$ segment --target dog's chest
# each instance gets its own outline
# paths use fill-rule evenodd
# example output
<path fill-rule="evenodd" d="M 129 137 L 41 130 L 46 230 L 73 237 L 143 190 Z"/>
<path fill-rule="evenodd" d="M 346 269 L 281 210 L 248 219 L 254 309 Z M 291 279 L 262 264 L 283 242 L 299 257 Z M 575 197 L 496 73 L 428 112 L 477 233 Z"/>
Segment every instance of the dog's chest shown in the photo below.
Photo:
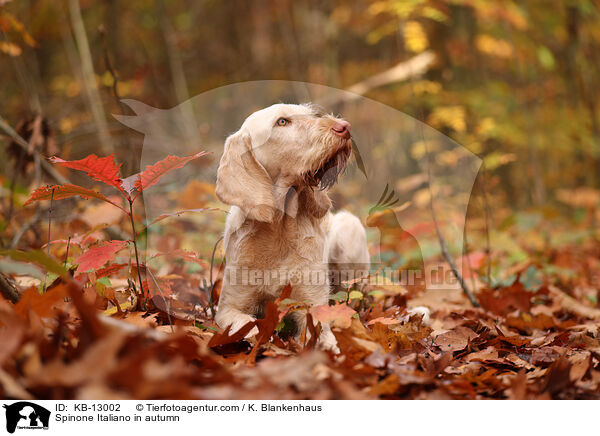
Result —
<path fill-rule="evenodd" d="M 234 263 L 239 266 L 258 269 L 271 269 L 284 267 L 291 269 L 301 268 L 304 266 L 323 262 L 324 245 L 325 237 L 323 230 L 318 222 L 307 217 L 300 217 L 294 220 L 290 219 L 276 225 L 251 222 L 246 222 L 230 236 L 227 251 L 227 263 Z"/>

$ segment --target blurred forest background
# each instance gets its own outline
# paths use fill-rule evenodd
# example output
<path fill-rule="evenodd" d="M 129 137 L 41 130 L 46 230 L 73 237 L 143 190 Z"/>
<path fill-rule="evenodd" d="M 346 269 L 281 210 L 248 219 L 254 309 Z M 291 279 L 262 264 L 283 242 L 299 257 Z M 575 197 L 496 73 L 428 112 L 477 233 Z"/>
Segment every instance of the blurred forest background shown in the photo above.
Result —
<path fill-rule="evenodd" d="M 509 309 L 530 310 L 534 294 L 549 285 L 577 303 L 576 316 L 597 320 L 599 304 L 600 268 L 598 233 L 600 194 L 600 117 L 597 97 L 600 91 L 600 2 L 596 0 L 529 1 L 457 0 L 252 1 L 96 0 L 0 0 L 0 160 L 0 244 L 3 249 L 46 249 L 47 240 L 54 241 L 49 252 L 70 268 L 77 264 L 76 258 L 103 240 L 130 240 L 130 223 L 119 210 L 107 204 L 76 200 L 23 206 L 37 187 L 69 181 L 90 188 L 98 185 L 77 173 L 51 165 L 43 158 L 55 155 L 67 160 L 114 154 L 123 177 L 139 172 L 144 136 L 116 121 L 111 114 L 135 115 L 120 99 L 134 99 L 156 108 L 171 108 L 199 94 L 224 85 L 253 80 L 285 80 L 307 82 L 356 92 L 421 120 L 482 158 L 483 162 L 469 203 L 465 252 L 452 252 L 467 262 L 469 271 L 461 270 L 471 290 L 482 291 L 482 305 L 493 313 L 507 315 Z M 160 265 L 158 273 L 160 285 L 197 294 L 210 274 L 210 255 L 224 221 L 224 214 L 213 211 L 184 219 L 160 240 L 160 246 L 184 263 Z M 192 180 L 169 197 L 180 209 L 221 208 L 211 184 Z M 3 260 L 1 273 L 12 275 L 20 291 L 31 286 L 44 290 L 49 276 Z M 117 290 L 131 289 L 136 270 L 129 265 L 130 275 L 105 278 L 118 269 L 87 277 L 102 296 Z M 201 225 L 206 230 L 193 252 L 178 251 L 180 234 Z M 527 291 L 526 305 L 507 303 L 499 309 L 503 288 L 517 300 Z M 598 387 L 598 357 L 589 361 L 587 377 Z M 145 211 L 138 200 L 131 222 L 143 229 Z M 414 76 L 405 74 L 406 64 L 427 58 Z M 203 157 L 189 164 L 194 170 L 219 156 Z M 117 314 L 109 296 L 102 307 L 106 315 Z M 450 167 L 461 158 L 450 153 L 443 157 Z M 188 295 L 189 300 L 206 307 L 209 301 Z M 443 261 L 439 247 L 426 255 Z M 466 304 L 459 297 L 447 297 L 455 304 Z M 428 306 L 442 310 L 437 302 L 427 299 Z M 422 188 L 422 178 L 411 181 Z M 47 219 L 52 206 L 51 230 Z M 554 314 L 556 322 L 568 319 Z M 139 301 L 128 304 L 139 309 Z"/>
<path fill-rule="evenodd" d="M 133 98 L 159 108 L 172 107 L 206 90 L 236 82 L 267 79 L 297 80 L 346 89 L 420 53 L 431 50 L 436 60 L 415 82 L 385 83 L 367 90 L 366 95 L 424 121 L 485 159 L 495 229 L 508 216 L 499 210 L 530 212 L 524 220 L 540 226 L 559 215 L 569 218 L 568 226 L 595 225 L 600 150 L 597 93 L 600 64 L 597 57 L 600 34 L 598 5 L 595 1 L 525 2 L 470 0 L 436 1 L 271 2 L 266 0 L 217 2 L 213 1 L 64 1 L 3 1 L 0 9 L 1 47 L 2 117 L 13 127 L 40 113 L 51 141 L 35 144 L 44 155 L 78 158 L 95 152 L 100 155 L 116 152 L 118 162 L 125 162 L 124 175 L 136 172 L 142 136 L 119 133 L 124 129 L 109 114 L 131 112 L 118 102 L 118 98 Z M 31 184 L 34 168 L 5 146 L 1 151 L 5 162 L 3 198 L 6 209 L 11 183 L 23 195 Z M 9 223 L 5 212 L 2 223 L 5 232 L 19 222 Z"/>

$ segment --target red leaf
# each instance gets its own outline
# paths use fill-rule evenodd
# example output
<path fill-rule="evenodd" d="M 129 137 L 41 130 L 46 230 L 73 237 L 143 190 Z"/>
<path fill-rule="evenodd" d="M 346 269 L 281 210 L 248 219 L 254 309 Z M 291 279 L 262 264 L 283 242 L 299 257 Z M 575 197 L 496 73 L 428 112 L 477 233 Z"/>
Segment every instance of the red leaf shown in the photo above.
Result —
<path fill-rule="evenodd" d="M 113 202 L 100 193 L 93 190 L 87 189 L 77 185 L 67 184 L 58 185 L 42 187 L 35 190 L 25 204 L 25 206 L 35 201 L 48 200 L 59 200 L 78 195 L 85 199 L 96 198 L 114 205 L 124 210 L 124 209 Z"/>
<path fill-rule="evenodd" d="M 146 166 L 146 169 L 140 174 L 138 179 L 135 184 L 135 186 L 140 192 L 155 184 L 166 174 L 171 171 L 182 167 L 190 161 L 198 158 L 208 153 L 206 152 L 199 152 L 197 154 L 185 157 L 169 156 L 153 165 Z"/>
<path fill-rule="evenodd" d="M 102 267 L 107 262 L 113 259 L 117 252 L 124 248 L 128 241 L 123 241 L 115 240 L 104 244 L 93 247 L 81 255 L 75 262 L 79 265 L 76 272 L 81 273 L 91 270 L 95 270 Z"/>
<path fill-rule="evenodd" d="M 127 264 L 113 264 L 106 267 L 96 270 L 96 278 L 99 278 L 112 275 L 117 272 L 119 272 L 122 268 L 127 266 Z"/>
<path fill-rule="evenodd" d="M 229 331 L 232 326 L 228 326 L 222 333 L 217 333 L 213 335 L 208 344 L 208 347 L 212 348 L 220 346 L 238 342 L 242 340 L 256 325 L 256 321 L 252 321 L 245 325 L 232 335 L 229 335 Z"/>
<path fill-rule="evenodd" d="M 113 154 L 106 157 L 99 157 L 93 154 L 83 159 L 74 161 L 66 161 L 57 157 L 53 157 L 49 158 L 50 162 L 74 169 L 84 171 L 91 177 L 96 180 L 103 182 L 120 190 L 121 192 L 126 193 L 121 185 L 121 180 L 119 172 L 121 164 L 117 165 L 115 163 Z"/>
<path fill-rule="evenodd" d="M 257 342 L 248 356 L 246 360 L 247 363 L 252 364 L 255 362 L 258 352 L 259 347 L 263 344 L 269 341 L 279 321 L 279 311 L 275 302 L 270 301 L 267 305 L 265 313 L 265 319 L 256 319 L 256 325 L 259 331 L 256 337 Z"/>

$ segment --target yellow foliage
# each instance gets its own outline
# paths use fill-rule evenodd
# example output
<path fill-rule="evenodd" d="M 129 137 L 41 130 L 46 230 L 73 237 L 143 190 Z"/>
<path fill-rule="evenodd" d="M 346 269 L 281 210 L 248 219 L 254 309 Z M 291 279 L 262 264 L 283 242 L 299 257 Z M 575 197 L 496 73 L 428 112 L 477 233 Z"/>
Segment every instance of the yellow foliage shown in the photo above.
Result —
<path fill-rule="evenodd" d="M 105 71 L 100 80 L 103 86 L 110 87 L 112 87 L 114 83 L 114 78 L 110 72 L 109 71 Z"/>
<path fill-rule="evenodd" d="M 407 50 L 416 53 L 422 52 L 428 48 L 429 44 L 426 34 L 421 24 L 415 21 L 410 21 L 405 24 L 403 30 L 405 43 Z"/>
<path fill-rule="evenodd" d="M 478 35 L 475 44 L 478 50 L 483 53 L 488 55 L 495 56 L 503 58 L 511 58 L 513 54 L 513 48 L 511 44 L 504 40 L 494 38 L 488 35 Z"/>
<path fill-rule="evenodd" d="M 428 118 L 428 123 L 437 128 L 448 127 L 458 132 L 463 132 L 466 130 L 465 113 L 464 107 L 460 106 L 447 106 L 445 107 L 438 107 L 434 109 Z"/>
<path fill-rule="evenodd" d="M 512 153 L 503 153 L 496 151 L 485 156 L 484 161 L 485 166 L 487 170 L 493 170 L 499 167 L 507 164 L 517 160 L 517 156 Z"/>
<path fill-rule="evenodd" d="M 484 138 L 492 138 L 496 136 L 496 122 L 490 117 L 484 117 L 480 122 L 476 130 L 478 135 Z"/>

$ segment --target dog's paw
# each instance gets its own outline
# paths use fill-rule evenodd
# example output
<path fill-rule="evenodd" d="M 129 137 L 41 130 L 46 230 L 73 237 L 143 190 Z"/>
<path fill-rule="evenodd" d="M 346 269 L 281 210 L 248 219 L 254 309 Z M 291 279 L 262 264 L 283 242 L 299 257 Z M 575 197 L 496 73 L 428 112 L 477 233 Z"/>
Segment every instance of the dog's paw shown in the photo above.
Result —
<path fill-rule="evenodd" d="M 243 315 L 245 316 L 240 316 L 231 324 L 230 333 L 228 334 L 232 335 L 238 331 L 248 323 L 256 321 L 256 319 L 249 315 Z M 245 336 L 245 338 L 249 338 L 257 335 L 259 331 L 257 327 L 253 327 Z"/>
<path fill-rule="evenodd" d="M 422 306 L 417 306 L 412 308 L 407 309 L 407 314 L 401 319 L 405 324 L 411 317 L 416 315 L 421 317 L 423 326 L 429 326 L 431 322 L 430 317 L 430 311 L 428 307 Z"/>
<path fill-rule="evenodd" d="M 337 345 L 337 341 L 331 330 L 327 329 L 328 330 L 323 330 L 320 336 L 319 341 L 319 346 L 321 349 L 333 352 L 335 354 L 340 354 L 340 350 Z"/>

